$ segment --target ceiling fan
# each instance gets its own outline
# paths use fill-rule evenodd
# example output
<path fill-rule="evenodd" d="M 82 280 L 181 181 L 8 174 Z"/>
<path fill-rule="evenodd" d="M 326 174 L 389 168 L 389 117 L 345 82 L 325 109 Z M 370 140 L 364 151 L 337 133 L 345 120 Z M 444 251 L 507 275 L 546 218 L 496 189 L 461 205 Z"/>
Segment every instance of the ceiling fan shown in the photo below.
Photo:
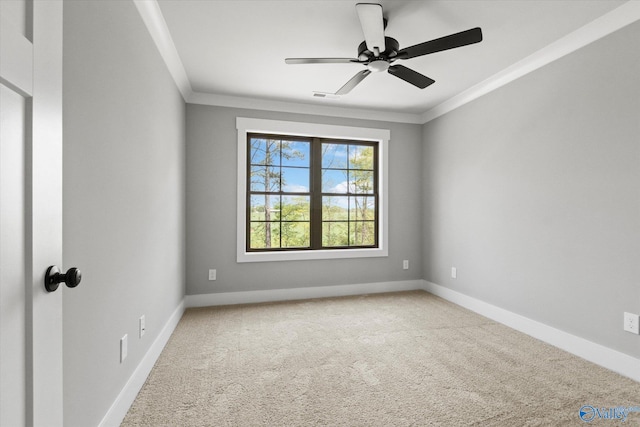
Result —
<path fill-rule="evenodd" d="M 357 3 L 356 9 L 364 35 L 365 40 L 358 46 L 358 58 L 285 58 L 285 64 L 320 64 L 343 63 L 357 63 L 365 65 L 367 69 L 360 71 L 355 75 L 333 95 L 343 95 L 348 93 L 373 72 L 381 72 L 385 71 L 421 89 L 425 88 L 436 81 L 402 65 L 392 64 L 398 60 L 405 60 L 433 53 L 477 43 L 482 41 L 482 30 L 478 27 L 401 49 L 397 40 L 384 35 L 387 22 L 384 18 L 381 4 L 370 3 Z"/>

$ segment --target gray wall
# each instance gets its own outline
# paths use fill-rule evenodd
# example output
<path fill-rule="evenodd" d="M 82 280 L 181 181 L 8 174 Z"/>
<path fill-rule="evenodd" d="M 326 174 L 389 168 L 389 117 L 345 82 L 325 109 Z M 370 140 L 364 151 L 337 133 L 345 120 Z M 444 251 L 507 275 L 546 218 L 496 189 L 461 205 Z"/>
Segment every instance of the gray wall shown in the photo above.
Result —
<path fill-rule="evenodd" d="M 187 295 L 225 292 L 278 289 L 419 279 L 423 276 L 419 263 L 421 256 L 421 190 L 420 175 L 422 146 L 420 125 L 403 124 L 269 112 L 189 104 L 187 108 Z M 237 135 L 235 118 L 246 117 L 390 129 L 389 158 L 389 257 L 381 258 L 255 263 L 236 263 L 236 215 Z M 208 281 L 208 268 L 217 268 L 217 281 Z M 410 270 L 402 270 L 402 259 L 410 259 Z"/>
<path fill-rule="evenodd" d="M 77 266 L 85 272 L 83 282 L 76 290 L 64 290 L 64 348 L 65 426 L 95 425 L 101 420 L 184 295 L 407 280 L 423 278 L 640 358 L 640 341 L 621 329 L 622 311 L 637 312 L 640 301 L 640 119 L 640 58 L 622 47 L 634 46 L 640 37 L 640 24 L 635 24 L 423 126 L 194 105 L 185 106 L 132 2 L 66 2 L 64 17 L 64 267 Z M 236 120 L 237 116 L 390 129 L 389 258 L 236 264 Z M 119 338 L 129 335 L 129 356 L 122 365 L 119 361 Z M 137 333 L 138 316 L 147 317 L 147 334 L 140 340 Z M 207 281 L 207 269 L 218 269 L 218 281 Z M 450 279 L 450 267 L 458 267 L 458 280 Z M 402 259 L 411 260 L 411 270 L 402 270 Z"/>
<path fill-rule="evenodd" d="M 74 290 L 64 289 L 64 418 L 66 426 L 94 426 L 99 423 L 184 295 L 185 237 L 185 152 L 185 105 L 132 1 L 66 1 L 64 9 L 64 267 L 78 266 L 84 273 L 82 284 Z M 119 363 L 119 339 L 128 333 L 129 353 L 123 364 Z M 146 314 L 147 333 L 142 339 L 138 339 L 138 317 Z"/>
<path fill-rule="evenodd" d="M 635 23 L 425 125 L 423 131 L 424 145 L 424 277 L 428 280 L 633 356 L 640 357 L 640 339 L 622 330 L 623 310 L 638 313 L 640 305 L 640 81 L 640 57 L 634 49 L 640 39 L 640 23 Z M 458 268 L 458 279 L 450 278 L 451 266 Z"/>

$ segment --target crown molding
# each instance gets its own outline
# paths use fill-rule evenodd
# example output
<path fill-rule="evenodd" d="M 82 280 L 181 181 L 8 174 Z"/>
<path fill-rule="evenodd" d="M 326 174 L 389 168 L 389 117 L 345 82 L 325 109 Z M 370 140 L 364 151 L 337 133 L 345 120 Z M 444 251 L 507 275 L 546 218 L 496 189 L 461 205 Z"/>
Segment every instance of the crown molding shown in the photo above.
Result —
<path fill-rule="evenodd" d="M 193 91 L 185 70 L 158 4 L 156 0 L 133 0 L 143 20 L 186 103 L 207 105 L 326 116 L 417 124 L 424 124 L 472 101 L 610 34 L 628 25 L 640 20 L 640 0 L 630 0 L 613 10 L 496 74 L 421 114 L 403 113 L 388 111 L 348 108 L 323 105 L 288 102 L 237 96 L 198 92 Z"/>
<path fill-rule="evenodd" d="M 546 65 L 602 38 L 640 19 L 640 0 L 631 0 L 591 22 L 498 73 L 474 86 L 447 100 L 423 114 L 421 122 L 426 123 L 478 98 Z"/>
<path fill-rule="evenodd" d="M 193 91 L 184 67 L 159 6 L 156 0 L 133 0 L 135 5 L 159 51 L 185 102 L 204 105 L 251 109 L 338 117 L 418 124 L 422 124 L 421 114 L 402 113 L 387 111 L 349 108 L 281 101 L 198 92 Z"/>
<path fill-rule="evenodd" d="M 338 107 L 325 105 L 319 105 L 291 102 L 277 101 L 255 98 L 243 97 L 197 92 L 192 92 L 187 101 L 188 103 L 215 106 L 273 111 L 292 113 L 317 115 L 335 117 L 340 117 L 381 121 L 417 124 L 423 124 L 421 114 L 402 113 L 386 111 Z"/>
<path fill-rule="evenodd" d="M 134 3 L 161 55 L 165 63 L 185 102 L 187 101 L 192 92 L 191 85 L 168 28 L 159 6 L 156 0 L 133 0 Z"/>

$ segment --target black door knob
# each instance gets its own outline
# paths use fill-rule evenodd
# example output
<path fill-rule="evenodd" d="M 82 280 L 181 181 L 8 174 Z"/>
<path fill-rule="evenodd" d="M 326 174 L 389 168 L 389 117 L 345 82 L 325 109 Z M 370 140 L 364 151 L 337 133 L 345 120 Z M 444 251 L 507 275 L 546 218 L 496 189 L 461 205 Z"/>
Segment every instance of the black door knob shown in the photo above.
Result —
<path fill-rule="evenodd" d="M 45 287 L 48 292 L 52 292 L 58 289 L 59 284 L 63 282 L 70 288 L 74 288 L 80 284 L 82 277 L 81 271 L 76 268 L 69 268 L 66 273 L 61 273 L 57 266 L 50 266 L 47 270 L 45 277 Z"/>

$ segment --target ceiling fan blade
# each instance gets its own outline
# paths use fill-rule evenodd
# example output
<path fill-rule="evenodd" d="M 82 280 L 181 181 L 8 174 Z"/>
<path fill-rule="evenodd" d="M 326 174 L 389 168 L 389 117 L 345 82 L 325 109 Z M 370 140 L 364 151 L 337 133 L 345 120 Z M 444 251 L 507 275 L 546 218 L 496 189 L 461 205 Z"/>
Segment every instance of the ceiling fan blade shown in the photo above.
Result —
<path fill-rule="evenodd" d="M 421 89 L 423 89 L 436 82 L 434 80 L 419 73 L 413 70 L 408 68 L 401 65 L 391 65 L 388 69 L 389 73 Z"/>
<path fill-rule="evenodd" d="M 368 50 L 375 53 L 376 57 L 380 52 L 384 52 L 386 49 L 385 43 L 383 11 L 382 6 L 378 4 L 368 3 L 356 3 L 356 9 L 361 25 Z M 378 52 L 374 51 L 377 47 Z"/>
<path fill-rule="evenodd" d="M 395 58 L 402 59 L 407 59 L 464 46 L 482 41 L 482 33 L 481 28 L 477 27 L 472 29 L 453 34 L 429 41 L 409 47 L 400 50 Z"/>
<path fill-rule="evenodd" d="M 286 58 L 285 61 L 286 64 L 311 64 L 334 63 L 348 63 L 357 62 L 355 63 L 361 62 L 357 59 L 349 58 Z"/>
<path fill-rule="evenodd" d="M 355 75 L 344 85 L 334 94 L 336 95 L 344 95 L 348 93 L 355 87 L 371 73 L 371 71 L 367 69 L 359 72 Z"/>

